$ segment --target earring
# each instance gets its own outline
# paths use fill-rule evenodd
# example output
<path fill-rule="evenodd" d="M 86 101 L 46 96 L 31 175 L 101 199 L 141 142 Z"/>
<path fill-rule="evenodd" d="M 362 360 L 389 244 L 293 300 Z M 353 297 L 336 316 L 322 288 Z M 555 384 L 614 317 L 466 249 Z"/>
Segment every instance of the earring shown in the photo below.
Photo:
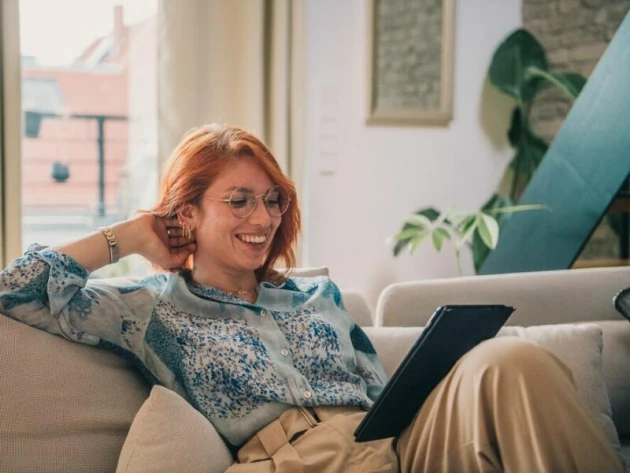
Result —
<path fill-rule="evenodd" d="M 191 226 L 184 225 L 184 237 L 190 242 L 192 241 L 194 232 L 194 228 Z"/>

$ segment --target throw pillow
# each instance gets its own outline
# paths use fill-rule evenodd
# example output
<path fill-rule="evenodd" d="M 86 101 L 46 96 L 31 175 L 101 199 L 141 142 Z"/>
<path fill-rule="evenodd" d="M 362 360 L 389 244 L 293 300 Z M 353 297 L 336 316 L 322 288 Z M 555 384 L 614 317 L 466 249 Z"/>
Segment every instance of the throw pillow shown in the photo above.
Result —
<path fill-rule="evenodd" d="M 223 473 L 234 460 L 223 441 L 210 422 L 178 394 L 161 386 L 155 385 L 150 395 L 135 416 L 121 452 L 116 473 L 170 473 L 178 471 L 190 473 Z"/>
<path fill-rule="evenodd" d="M 508 326 L 501 329 L 498 336 L 515 336 L 530 340 L 548 350 L 561 360 L 571 371 L 579 394 L 600 425 L 616 451 L 621 455 L 621 448 L 618 434 L 612 419 L 612 410 L 602 366 L 602 357 L 603 345 L 602 330 L 597 324 L 565 324 L 525 327 Z"/>

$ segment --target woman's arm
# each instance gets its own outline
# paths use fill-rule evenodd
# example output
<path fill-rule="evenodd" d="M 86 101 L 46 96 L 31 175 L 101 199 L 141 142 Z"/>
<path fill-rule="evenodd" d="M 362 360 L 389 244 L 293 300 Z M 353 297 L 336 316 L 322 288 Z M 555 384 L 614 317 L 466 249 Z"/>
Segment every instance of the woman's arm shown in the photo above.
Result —
<path fill-rule="evenodd" d="M 107 242 L 104 236 L 99 232 L 58 248 L 31 247 L 22 257 L 16 259 L 0 273 L 0 312 L 25 323 L 72 340 L 96 345 L 102 339 L 127 349 L 140 340 L 165 276 L 153 276 L 141 282 L 122 280 L 88 280 L 89 272 L 107 264 L 110 256 Z M 144 215 L 113 226 L 122 256 L 136 252 L 165 267 L 181 263 L 194 247 L 190 245 L 169 249 L 163 241 L 168 242 L 174 246 L 180 243 L 180 236 L 168 237 L 165 224 L 150 215 Z"/>

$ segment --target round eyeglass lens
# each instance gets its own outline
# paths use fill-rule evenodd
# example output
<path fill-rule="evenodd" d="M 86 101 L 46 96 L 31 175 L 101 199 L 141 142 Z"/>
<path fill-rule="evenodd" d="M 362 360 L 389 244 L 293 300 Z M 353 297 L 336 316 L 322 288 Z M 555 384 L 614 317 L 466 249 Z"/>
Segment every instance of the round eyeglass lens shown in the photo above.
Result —
<path fill-rule="evenodd" d="M 250 190 L 238 188 L 231 193 L 229 200 L 229 204 L 233 214 L 237 217 L 242 218 L 249 216 L 254 211 L 256 204 L 256 197 Z"/>
<path fill-rule="evenodd" d="M 287 191 L 283 187 L 277 186 L 269 190 L 264 197 L 265 206 L 270 215 L 278 217 L 285 213 L 288 208 L 290 203 L 290 199 Z"/>

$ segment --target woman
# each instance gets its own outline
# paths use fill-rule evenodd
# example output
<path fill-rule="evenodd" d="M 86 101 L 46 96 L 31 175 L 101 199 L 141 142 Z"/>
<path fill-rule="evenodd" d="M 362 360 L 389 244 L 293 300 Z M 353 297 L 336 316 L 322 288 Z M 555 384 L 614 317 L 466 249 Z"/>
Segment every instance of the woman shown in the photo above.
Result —
<path fill-rule="evenodd" d="M 273 269 L 276 264 L 295 266 L 293 249 L 299 230 L 300 216 L 293 184 L 284 176 L 266 145 L 248 133 L 235 127 L 212 125 L 193 130 L 175 150 L 165 170 L 157 208 L 58 248 L 32 247 L 0 274 L 0 310 L 14 318 L 75 341 L 108 347 L 132 356 L 148 379 L 179 392 L 210 420 L 234 451 L 238 460 L 228 472 L 336 472 L 517 471 L 521 472 L 622 471 L 617 458 L 578 398 L 568 370 L 548 352 L 516 339 L 497 339 L 483 343 L 465 356 L 433 392 L 409 427 L 397 438 L 357 444 L 352 433 L 387 381 L 370 341 L 345 312 L 337 286 L 328 278 L 291 278 Z M 87 280 L 89 273 L 130 254 L 139 254 L 164 271 L 132 284 L 119 280 Z"/>

